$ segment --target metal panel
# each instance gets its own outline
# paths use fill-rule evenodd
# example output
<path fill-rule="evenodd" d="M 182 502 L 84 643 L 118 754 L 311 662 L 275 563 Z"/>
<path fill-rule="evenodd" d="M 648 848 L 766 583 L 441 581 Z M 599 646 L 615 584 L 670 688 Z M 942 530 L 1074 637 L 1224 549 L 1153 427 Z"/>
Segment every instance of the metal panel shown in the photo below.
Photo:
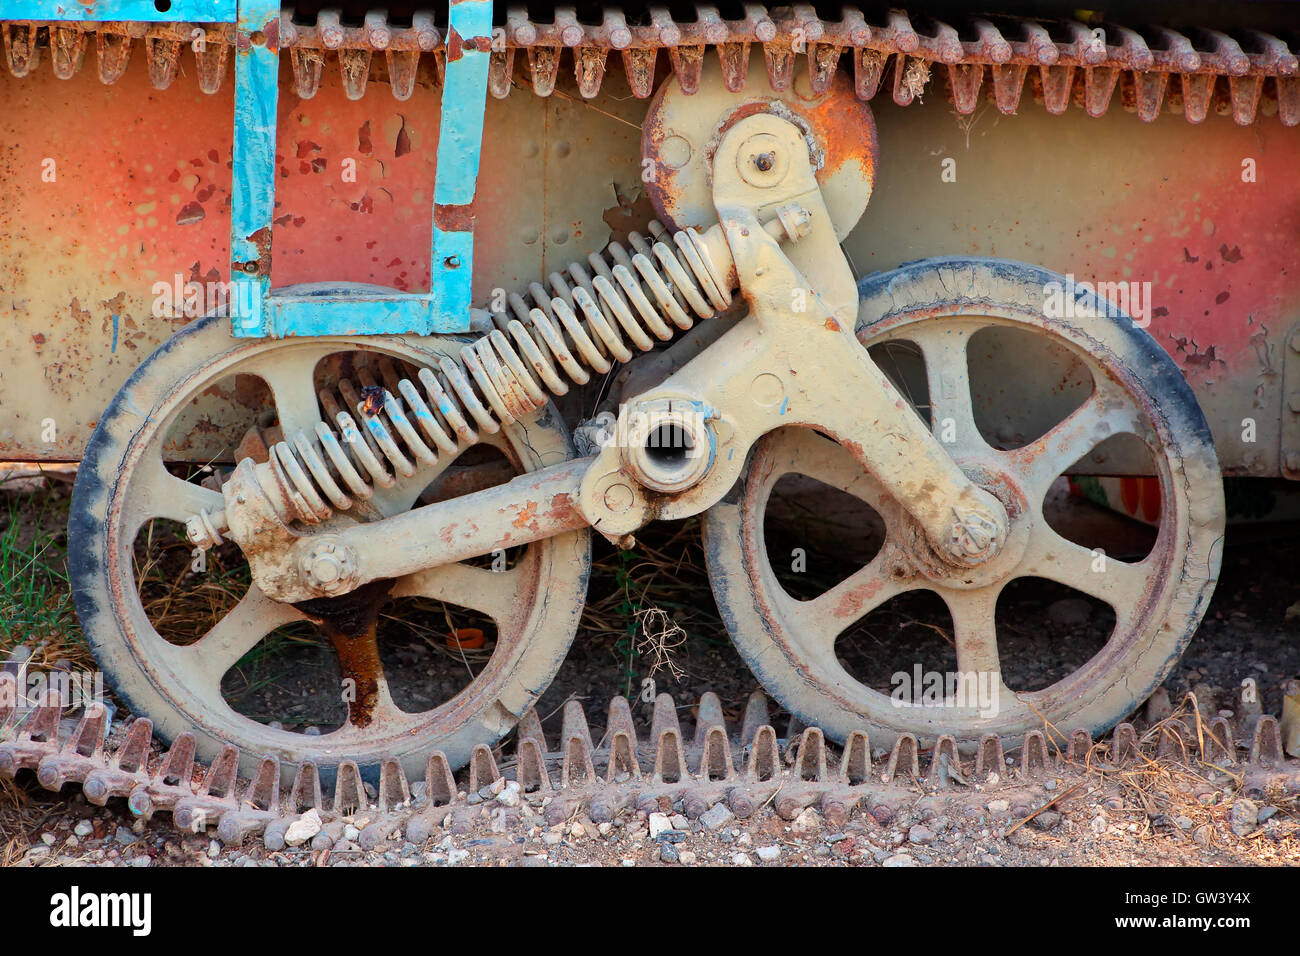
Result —
<path fill-rule="evenodd" d="M 0 0 L 0 20 L 75 21 L 126 21 L 223 23 L 236 21 L 236 0 L 94 0 L 84 3 L 73 0 Z"/>

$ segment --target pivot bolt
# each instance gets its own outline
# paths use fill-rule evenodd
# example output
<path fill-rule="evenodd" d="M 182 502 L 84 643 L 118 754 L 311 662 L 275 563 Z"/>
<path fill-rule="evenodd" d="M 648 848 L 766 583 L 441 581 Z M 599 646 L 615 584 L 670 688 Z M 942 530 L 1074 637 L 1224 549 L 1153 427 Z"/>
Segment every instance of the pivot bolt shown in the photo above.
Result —
<path fill-rule="evenodd" d="M 314 540 L 301 557 L 299 564 L 306 582 L 315 589 L 327 594 L 333 594 L 349 589 L 355 581 L 357 570 L 357 561 L 353 550 L 336 537 L 330 536 Z"/>
<path fill-rule="evenodd" d="M 983 562 L 998 552 L 1004 542 L 1006 531 L 1005 523 L 998 520 L 998 516 L 984 508 L 976 507 L 955 508 L 949 526 L 948 555 L 963 565 L 972 566 Z"/>

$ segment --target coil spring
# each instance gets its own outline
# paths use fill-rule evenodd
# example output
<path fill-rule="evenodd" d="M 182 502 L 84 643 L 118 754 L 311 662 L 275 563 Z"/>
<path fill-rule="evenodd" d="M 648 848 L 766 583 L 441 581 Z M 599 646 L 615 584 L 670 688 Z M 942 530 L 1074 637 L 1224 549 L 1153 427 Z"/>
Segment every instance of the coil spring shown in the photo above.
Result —
<path fill-rule="evenodd" d="M 632 251 L 614 242 L 602 253 L 549 276 L 550 291 L 539 282 L 530 286 L 527 299 L 515 293 L 506 298 L 509 311 L 492 313 L 492 330 L 461 349 L 459 362 L 444 356 L 435 369 L 421 369 L 417 375 L 424 393 L 386 357 L 379 362 L 380 383 L 369 368 L 358 372 L 361 391 L 349 380 L 339 382 L 340 403 L 331 392 L 321 391 L 318 399 L 340 433 L 322 421 L 315 426 L 315 441 L 302 431 L 271 447 L 271 460 L 299 518 L 314 523 L 373 495 L 375 486 L 392 487 L 398 476 L 412 477 L 420 466 L 436 464 L 439 451 L 450 456 L 478 440 L 477 427 L 490 434 L 543 406 L 547 400 L 608 371 L 661 342 L 728 307 L 732 296 L 693 229 L 669 234 L 659 222 L 650 223 L 651 240 L 633 232 L 627 238 Z M 356 409 L 361 425 L 347 409 Z"/>

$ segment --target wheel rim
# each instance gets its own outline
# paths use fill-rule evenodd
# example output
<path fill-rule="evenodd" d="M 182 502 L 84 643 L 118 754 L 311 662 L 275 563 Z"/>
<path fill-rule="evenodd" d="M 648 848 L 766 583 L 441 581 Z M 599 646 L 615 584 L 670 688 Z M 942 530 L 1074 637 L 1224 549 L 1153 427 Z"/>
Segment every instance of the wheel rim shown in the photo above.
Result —
<path fill-rule="evenodd" d="M 864 346 L 906 340 L 920 349 L 928 382 L 931 421 L 953 423 L 952 456 L 972 479 L 1002 500 L 1013 520 L 1006 547 L 992 562 L 967 574 L 936 567 L 902 510 L 840 445 L 808 429 L 784 428 L 765 437 L 756 447 L 738 497 L 719 505 L 708 517 L 710 572 L 726 613 L 737 618 L 732 637 L 758 676 L 791 711 L 841 737 L 864 724 L 890 738 L 906 731 L 931 738 L 944 732 L 969 741 L 988 731 L 1005 735 L 1047 727 L 1079 710 L 1072 702 L 1102 698 L 1132 677 L 1134 684 L 1161 680 L 1178 655 L 1156 668 L 1149 659 L 1132 671 L 1176 600 L 1194 505 L 1175 480 L 1183 466 L 1167 421 L 1126 368 L 1110 367 L 1093 354 L 1086 336 L 1028 311 L 976 316 L 956 307 L 902 312 L 859 332 Z M 965 707 L 949 695 L 938 708 L 898 708 L 890 697 L 853 677 L 835 656 L 835 640 L 853 624 L 894 597 L 919 588 L 938 593 L 952 617 L 958 672 L 989 674 L 997 694 L 996 716 L 990 719 L 984 702 Z M 1077 409 L 1035 441 L 1008 452 L 993 448 L 979 435 L 972 404 L 966 348 L 976 330 L 1000 326 L 1049 332 L 1087 366 L 1094 389 Z M 1105 557 L 1060 535 L 1043 517 L 1043 504 L 1053 480 L 1104 440 L 1119 434 L 1135 435 L 1147 448 L 1155 467 L 1164 517 L 1150 554 L 1136 563 Z M 767 554 L 763 519 L 775 485 L 786 474 L 804 474 L 862 500 L 883 518 L 887 532 L 878 553 L 864 566 L 813 599 L 797 600 L 782 586 Z M 1107 644 L 1082 666 L 1044 689 L 1014 692 L 1001 679 L 995 621 L 998 596 L 1012 579 L 1047 578 L 1100 600 L 1113 608 L 1117 621 Z"/>
<path fill-rule="evenodd" d="M 312 758 L 326 765 L 348 757 L 362 761 L 385 755 L 397 756 L 435 743 L 462 761 L 473 743 L 490 742 L 510 728 L 514 718 L 532 700 L 522 701 L 514 673 L 538 629 L 547 622 L 545 600 L 563 601 L 585 586 L 583 534 L 565 535 L 529 546 L 512 568 L 497 572 L 458 563 L 409 575 L 394 582 L 391 598 L 421 597 L 477 612 L 494 621 L 498 637 L 489 657 L 467 685 L 442 704 L 422 712 L 405 712 L 395 704 L 381 669 L 369 721 L 362 723 L 352 704 L 340 728 L 316 735 L 270 726 L 236 711 L 221 694 L 221 677 L 279 626 L 310 619 L 301 609 L 270 600 L 252 584 L 239 602 L 194 643 L 179 646 L 156 631 L 141 600 L 133 557 L 134 542 L 143 526 L 155 518 L 184 521 L 187 515 L 223 506 L 220 493 L 168 473 L 161 452 L 171 424 L 193 396 L 229 375 L 256 375 L 267 384 L 286 430 L 309 429 L 318 419 L 313 371 L 324 356 L 350 349 L 385 355 L 416 364 L 428 364 L 434 356 L 395 340 L 332 340 L 259 344 L 227 352 L 172 388 L 128 447 L 113 492 L 107 523 L 106 567 L 121 637 L 152 685 L 199 729 L 252 754 L 275 754 L 291 762 Z M 487 438 L 518 470 L 529 471 L 567 456 L 567 441 L 554 427 L 512 427 Z M 371 503 L 386 515 L 408 509 L 420 493 L 452 459 L 442 455 L 437 468 L 387 489 L 377 488 Z M 558 650 L 544 649 L 547 672 L 552 675 L 568 644 Z M 552 608 L 551 626 L 564 617 Z"/>

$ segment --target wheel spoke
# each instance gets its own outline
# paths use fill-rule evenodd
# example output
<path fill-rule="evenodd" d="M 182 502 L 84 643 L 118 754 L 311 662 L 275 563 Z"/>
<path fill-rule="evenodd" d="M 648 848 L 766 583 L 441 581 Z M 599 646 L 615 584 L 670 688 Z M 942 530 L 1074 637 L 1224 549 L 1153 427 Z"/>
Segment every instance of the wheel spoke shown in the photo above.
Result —
<path fill-rule="evenodd" d="M 1106 439 L 1118 434 L 1140 434 L 1141 420 L 1131 401 L 1116 389 L 1104 387 L 1095 389 L 1086 401 L 1065 419 L 1035 441 L 1021 448 L 1006 453 L 1023 474 L 1036 500 L 1041 501 L 1053 481 Z"/>
<path fill-rule="evenodd" d="M 224 674 L 272 631 L 286 624 L 303 619 L 303 614 L 291 605 L 280 603 L 266 596 L 254 583 L 238 603 L 197 642 L 184 648 L 178 648 L 179 658 L 185 662 L 185 666 L 195 668 L 206 683 L 218 686 Z"/>
<path fill-rule="evenodd" d="M 970 591 L 945 591 L 944 597 L 952 616 L 958 668 L 963 674 L 998 674 L 1000 679 L 1000 661 L 997 643 L 995 611 L 999 588 L 988 587 Z"/>
<path fill-rule="evenodd" d="M 775 437 L 779 445 L 771 457 L 778 467 L 772 474 L 778 480 L 783 474 L 802 474 L 860 499 L 879 512 L 884 505 L 885 493 L 881 485 L 853 456 L 845 447 L 810 429 L 792 428 L 779 432 Z"/>
<path fill-rule="evenodd" d="M 822 594 L 808 601 L 789 600 L 792 620 L 797 628 L 815 637 L 817 643 L 829 650 L 839 635 L 850 626 L 894 597 L 918 586 L 914 578 L 896 578 L 889 572 L 898 556 L 888 540 L 878 554 L 867 564 Z"/>
<path fill-rule="evenodd" d="M 932 431 L 951 453 L 985 446 L 974 421 L 967 355 L 967 344 L 976 327 L 963 324 L 955 327 L 935 324 L 919 326 L 907 332 L 907 338 L 921 349 L 924 360 L 928 384 Z"/>
<path fill-rule="evenodd" d="M 163 518 L 183 523 L 201 510 L 215 511 L 225 508 L 224 498 L 220 492 L 176 477 L 167 472 L 160 457 L 148 456 L 139 463 L 133 482 L 136 486 L 131 497 L 131 506 L 124 516 L 122 541 L 133 542 L 141 526 L 150 519 Z"/>
<path fill-rule="evenodd" d="M 257 364 L 250 372 L 262 378 L 271 390 L 282 433 L 286 440 L 291 440 L 300 430 L 310 436 L 314 433 L 315 425 L 322 420 L 314 379 L 315 368 L 323 354 L 319 349 L 298 349 L 272 353 L 269 360 Z"/>
<path fill-rule="evenodd" d="M 493 619 L 500 629 L 505 621 L 518 609 L 517 592 L 522 579 L 521 565 L 506 571 L 496 572 L 461 563 L 455 563 L 424 570 L 398 580 L 392 592 L 394 597 L 422 597 L 477 611 Z"/>
<path fill-rule="evenodd" d="M 1104 554 L 1101 550 L 1091 550 L 1068 540 L 1044 523 L 1038 523 L 1018 572 L 1022 576 L 1042 577 L 1074 589 L 1104 602 L 1113 608 L 1119 621 L 1124 621 L 1140 606 L 1148 589 L 1154 569 L 1148 559 L 1135 563 L 1124 562 Z"/>

